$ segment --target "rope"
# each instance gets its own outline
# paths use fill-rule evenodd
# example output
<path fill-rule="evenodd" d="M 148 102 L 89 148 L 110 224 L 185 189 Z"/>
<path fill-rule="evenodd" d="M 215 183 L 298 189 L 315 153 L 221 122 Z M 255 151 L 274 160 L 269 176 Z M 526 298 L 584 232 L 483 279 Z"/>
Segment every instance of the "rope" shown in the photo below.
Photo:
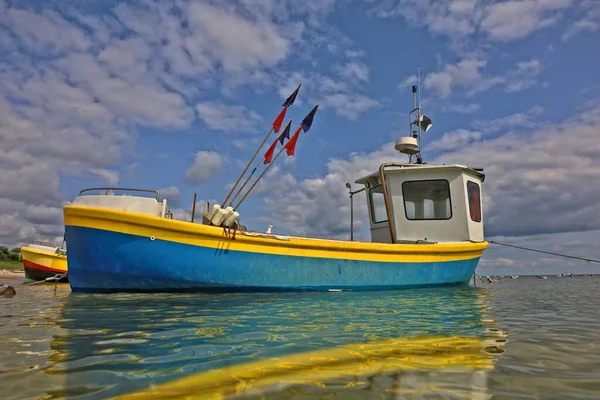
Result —
<path fill-rule="evenodd" d="M 539 250 L 530 248 L 513 245 L 494 241 L 489 241 L 490 243 L 504 246 L 509 247 L 535 252 L 567 258 L 581 260 L 589 262 L 600 263 L 600 260 L 590 259 L 581 257 L 573 256 L 557 253 Z"/>
<path fill-rule="evenodd" d="M 53 282 L 57 283 L 68 274 L 66 273 L 58 273 L 51 277 L 45 278 L 44 280 L 32 282 L 24 283 L 24 285 L 32 285 L 49 282 L 55 281 Z"/>

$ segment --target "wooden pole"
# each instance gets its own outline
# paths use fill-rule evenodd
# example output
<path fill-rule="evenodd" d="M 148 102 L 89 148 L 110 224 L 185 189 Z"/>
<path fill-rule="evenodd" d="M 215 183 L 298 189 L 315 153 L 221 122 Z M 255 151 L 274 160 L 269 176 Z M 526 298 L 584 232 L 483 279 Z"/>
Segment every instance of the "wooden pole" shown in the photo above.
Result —
<path fill-rule="evenodd" d="M 229 198 L 239 183 L 241 179 L 247 171 L 249 167 L 256 157 L 262 147 L 267 140 L 270 135 L 273 131 L 274 129 L 273 125 L 271 128 L 263 140 L 263 141 L 256 151 L 254 155 L 251 160 L 250 160 L 242 173 L 223 202 L 222 204 L 226 204 L 229 199 Z"/>
<path fill-rule="evenodd" d="M 193 203 L 192 212 L 191 221 L 193 224 L 194 220 L 196 204 L 196 199 L 197 193 L 194 193 Z"/>
<path fill-rule="evenodd" d="M 235 199 L 239 196 L 260 165 L 260 163 L 264 160 L 259 160 L 251 173 L 246 179 L 244 183 L 240 188 L 238 191 L 228 204 L 223 206 L 230 206 L 234 203 Z M 284 127 L 281 132 L 280 136 L 275 139 L 276 141 L 281 139 L 280 138 L 281 134 L 283 134 L 291 123 L 293 121 L 289 119 L 287 123 Z"/>
<path fill-rule="evenodd" d="M 237 209 L 247 197 L 256 185 L 264 175 L 275 162 L 279 156 L 285 148 L 285 146 L 282 146 L 280 150 L 272 161 L 263 171 L 261 174 L 249 189 L 247 193 L 244 196 L 238 203 L 233 209 Z"/>
<path fill-rule="evenodd" d="M 228 205 L 229 206 L 231 206 L 235 200 L 240 194 L 251 178 L 256 171 L 260 164 L 260 162 L 263 160 L 259 160 L 251 173 L 246 179 L 245 181 L 233 198 L 231 200 Z M 226 205 L 223 206 L 226 207 Z"/>

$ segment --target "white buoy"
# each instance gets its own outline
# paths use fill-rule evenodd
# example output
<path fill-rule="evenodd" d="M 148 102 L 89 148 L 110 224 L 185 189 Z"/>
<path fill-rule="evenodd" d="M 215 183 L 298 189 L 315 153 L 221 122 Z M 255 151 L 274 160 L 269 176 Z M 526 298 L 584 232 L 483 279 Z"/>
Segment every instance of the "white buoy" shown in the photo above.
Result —
<path fill-rule="evenodd" d="M 225 220 L 222 225 L 226 227 L 230 227 L 234 224 L 233 223 L 237 221 L 239 217 L 239 213 L 235 211 L 233 211 Z"/>
<path fill-rule="evenodd" d="M 206 215 L 202 215 L 209 221 L 213 221 L 212 220 L 216 214 L 221 208 L 222 207 L 218 204 L 215 204 L 210 211 L 205 211 L 202 213 Z"/>
<path fill-rule="evenodd" d="M 212 224 L 216 226 L 222 226 L 223 223 L 228 216 L 233 212 L 233 208 L 230 206 L 226 207 L 228 208 L 222 209 L 222 208 L 218 210 L 218 211 L 211 221 Z"/>

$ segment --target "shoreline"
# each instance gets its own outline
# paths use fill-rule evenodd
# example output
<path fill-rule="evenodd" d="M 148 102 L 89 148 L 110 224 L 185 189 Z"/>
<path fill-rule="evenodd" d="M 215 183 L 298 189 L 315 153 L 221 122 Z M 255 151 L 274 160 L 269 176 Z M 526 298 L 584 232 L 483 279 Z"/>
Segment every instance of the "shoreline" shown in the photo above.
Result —
<path fill-rule="evenodd" d="M 5 271 L 0 271 L 0 280 L 5 279 L 17 279 L 21 278 L 24 279 L 25 277 L 24 271 L 23 271 L 3 270 Z"/>

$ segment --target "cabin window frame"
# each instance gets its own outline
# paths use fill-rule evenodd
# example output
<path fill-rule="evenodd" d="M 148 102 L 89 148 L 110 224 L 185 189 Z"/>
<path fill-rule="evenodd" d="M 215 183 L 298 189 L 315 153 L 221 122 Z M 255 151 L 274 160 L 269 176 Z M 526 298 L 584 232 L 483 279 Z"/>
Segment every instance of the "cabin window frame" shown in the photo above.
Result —
<path fill-rule="evenodd" d="M 379 224 L 389 222 L 389 220 L 387 216 L 387 211 L 385 208 L 385 196 L 382 189 L 382 184 L 373 187 L 369 189 L 369 199 L 371 215 L 371 221 L 375 224 Z M 380 194 L 381 194 L 384 204 L 385 218 L 384 220 L 376 221 L 375 218 L 375 207 L 374 209 L 375 204 L 373 200 L 373 195 L 374 191 L 379 188 L 381 188 L 381 191 L 374 192 Z"/>
<path fill-rule="evenodd" d="M 449 220 L 453 218 L 452 193 L 448 179 L 441 179 L 429 179 L 409 180 L 402 182 L 402 191 L 404 212 L 406 220 L 411 221 L 445 221 Z M 441 182 L 445 182 L 448 191 L 449 213 L 449 217 L 445 218 L 409 218 L 407 210 L 407 202 L 405 193 L 405 184 L 409 183 L 432 182 Z"/>
<path fill-rule="evenodd" d="M 467 200 L 469 212 L 469 216 L 472 221 L 478 223 L 482 223 L 482 215 L 481 188 L 479 184 L 475 181 L 467 180 L 467 186 L 466 184 L 467 194 Z M 471 193 L 470 186 L 473 187 L 473 185 L 476 187 L 478 195 L 478 219 L 474 219 L 472 211 L 473 211 L 473 199 Z"/>

